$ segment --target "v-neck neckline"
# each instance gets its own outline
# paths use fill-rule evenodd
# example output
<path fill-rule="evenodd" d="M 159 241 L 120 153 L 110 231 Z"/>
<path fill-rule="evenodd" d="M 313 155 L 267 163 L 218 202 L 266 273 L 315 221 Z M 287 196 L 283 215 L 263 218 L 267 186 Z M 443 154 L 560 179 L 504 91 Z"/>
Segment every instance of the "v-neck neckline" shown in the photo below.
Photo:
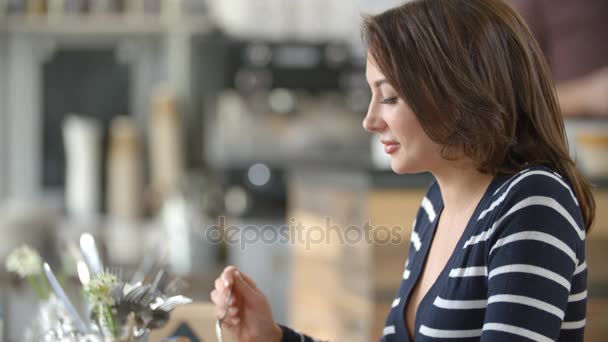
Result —
<path fill-rule="evenodd" d="M 440 201 L 435 219 L 430 225 L 430 237 L 425 238 L 425 242 L 422 249 L 420 250 L 421 254 L 417 256 L 416 271 L 411 273 L 415 274 L 415 279 L 407 288 L 406 297 L 400 309 L 399 326 L 409 341 L 414 341 L 417 335 L 424 310 L 428 302 L 433 295 L 437 293 L 439 284 L 443 283 L 446 272 L 452 269 L 459 250 L 470 237 L 477 218 L 482 210 L 482 204 L 486 202 L 488 198 L 492 196 L 495 189 L 502 177 L 496 174 L 488 185 L 466 225 L 465 228 L 446 263 L 434 282 L 424 295 L 416 308 L 416 315 L 414 323 L 414 330 L 410 336 L 405 317 L 406 309 L 413 291 L 418 284 L 429 254 L 438 226 L 439 221 L 444 208 L 443 198 L 440 194 Z"/>

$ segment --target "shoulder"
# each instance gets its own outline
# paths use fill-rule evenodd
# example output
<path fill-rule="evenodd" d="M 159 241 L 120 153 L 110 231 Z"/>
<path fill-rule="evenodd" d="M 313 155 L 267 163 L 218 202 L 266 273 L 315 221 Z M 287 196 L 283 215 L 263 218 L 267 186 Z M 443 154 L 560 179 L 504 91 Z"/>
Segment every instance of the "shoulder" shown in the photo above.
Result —
<path fill-rule="evenodd" d="M 585 238 L 585 231 L 581 211 L 576 197 L 572 188 L 565 178 L 549 168 L 538 166 L 524 170 L 519 173 L 508 178 L 489 198 L 478 218 L 487 228 L 484 237 L 494 241 L 509 235 L 532 231 L 556 238 L 576 248 Z"/>
<path fill-rule="evenodd" d="M 526 204 L 533 205 L 540 205 L 552 203 L 556 203 L 568 210 L 574 215 L 581 212 L 578 206 L 578 201 L 572 187 L 567 180 L 552 169 L 542 166 L 536 166 L 524 170 L 508 178 L 492 195 L 490 201 L 494 207 L 500 207 L 497 212 L 505 213 L 517 207 L 518 208 Z"/>

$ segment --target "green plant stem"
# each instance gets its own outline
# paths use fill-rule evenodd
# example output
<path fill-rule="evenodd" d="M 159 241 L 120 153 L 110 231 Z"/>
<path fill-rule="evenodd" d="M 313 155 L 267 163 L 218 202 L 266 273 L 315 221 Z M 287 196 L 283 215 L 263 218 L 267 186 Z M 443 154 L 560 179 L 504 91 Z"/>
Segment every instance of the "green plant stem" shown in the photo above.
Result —
<path fill-rule="evenodd" d="M 111 306 L 107 305 L 101 305 L 99 308 L 99 314 L 102 319 L 102 323 L 109 332 L 114 338 L 118 338 L 118 327 L 114 315 L 113 315 Z"/>
<path fill-rule="evenodd" d="M 28 276 L 27 279 L 37 296 L 41 300 L 47 300 L 50 295 L 50 288 L 47 281 L 40 273 L 36 275 Z"/>

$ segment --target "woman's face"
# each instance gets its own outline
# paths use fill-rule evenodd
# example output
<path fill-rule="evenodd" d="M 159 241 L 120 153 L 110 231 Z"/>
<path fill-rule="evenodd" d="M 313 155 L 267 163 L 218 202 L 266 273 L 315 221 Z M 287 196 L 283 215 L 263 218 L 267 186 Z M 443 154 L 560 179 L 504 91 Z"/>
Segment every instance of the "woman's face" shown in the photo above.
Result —
<path fill-rule="evenodd" d="M 385 150 L 391 157 L 391 168 L 396 174 L 415 173 L 428 171 L 441 162 L 440 146 L 432 141 L 424 131 L 415 115 L 404 99 L 400 98 L 395 90 L 387 81 L 385 77 L 372 60 L 368 56 L 366 68 L 366 77 L 372 91 L 372 97 L 367 114 L 363 122 L 363 126 L 367 131 L 379 134 Z"/>

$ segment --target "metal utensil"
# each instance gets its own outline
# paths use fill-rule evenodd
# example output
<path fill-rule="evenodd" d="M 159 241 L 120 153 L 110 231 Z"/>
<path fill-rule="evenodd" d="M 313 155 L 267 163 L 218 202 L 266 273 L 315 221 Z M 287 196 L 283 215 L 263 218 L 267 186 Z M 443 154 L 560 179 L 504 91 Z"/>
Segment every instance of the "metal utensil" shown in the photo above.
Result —
<path fill-rule="evenodd" d="M 175 296 L 168 298 L 161 304 L 157 307 L 157 309 L 162 311 L 169 312 L 176 308 L 176 307 L 187 304 L 192 303 L 192 299 L 190 298 L 179 295 L 180 296 Z"/>
<path fill-rule="evenodd" d="M 159 310 L 155 310 L 146 313 L 142 318 L 141 328 L 136 328 L 134 332 L 134 337 L 139 338 L 143 337 L 149 334 L 151 330 L 157 329 L 163 327 L 169 320 L 170 314 L 167 312 Z"/>
<path fill-rule="evenodd" d="M 219 342 L 223 342 L 223 339 L 221 326 L 223 321 L 226 317 L 228 314 L 229 304 L 231 300 L 232 296 L 232 292 L 230 292 L 227 299 L 225 307 L 225 311 L 223 316 L 217 320 L 216 319 L 216 324 L 215 328 L 216 332 L 216 337 L 218 341 Z"/>
<path fill-rule="evenodd" d="M 49 265 L 45 262 L 43 266 L 44 272 L 50 284 L 58 298 L 62 302 L 73 321 L 73 324 L 82 332 L 90 332 L 90 330 L 84 322 L 78 313 L 70 300 L 63 289 Z"/>
<path fill-rule="evenodd" d="M 129 283 L 134 284 L 143 283 L 147 276 L 153 269 L 156 264 L 161 264 L 166 257 L 166 249 L 162 243 L 158 242 L 151 250 L 153 252 L 147 252 L 143 257 L 139 265 L 136 270 L 133 274 Z"/>

